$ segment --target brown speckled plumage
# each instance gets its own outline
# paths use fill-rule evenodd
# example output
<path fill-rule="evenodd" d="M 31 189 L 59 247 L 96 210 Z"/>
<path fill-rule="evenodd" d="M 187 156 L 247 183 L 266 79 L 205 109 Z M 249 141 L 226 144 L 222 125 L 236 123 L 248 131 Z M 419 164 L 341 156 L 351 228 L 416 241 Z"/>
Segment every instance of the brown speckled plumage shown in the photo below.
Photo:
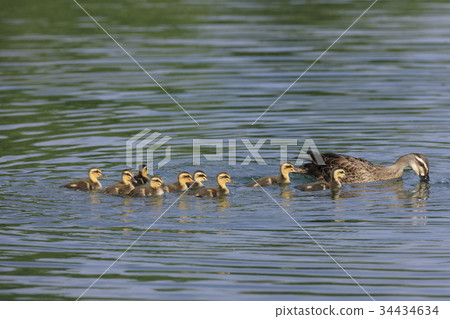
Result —
<path fill-rule="evenodd" d="M 331 169 L 339 167 L 345 170 L 346 176 L 341 182 L 345 184 L 352 183 L 360 183 L 384 180 L 394 179 L 402 177 L 404 168 L 410 166 L 421 179 L 428 182 L 429 176 L 429 164 L 427 159 L 424 155 L 417 153 L 413 153 L 401 156 L 392 166 L 383 166 L 375 164 L 363 159 L 350 156 L 332 153 L 324 153 L 319 155 L 321 155 L 325 165 L 319 165 L 316 157 L 312 152 L 308 152 L 312 158 L 312 163 L 307 163 L 297 168 L 299 172 L 315 176 L 320 180 L 329 181 Z"/>

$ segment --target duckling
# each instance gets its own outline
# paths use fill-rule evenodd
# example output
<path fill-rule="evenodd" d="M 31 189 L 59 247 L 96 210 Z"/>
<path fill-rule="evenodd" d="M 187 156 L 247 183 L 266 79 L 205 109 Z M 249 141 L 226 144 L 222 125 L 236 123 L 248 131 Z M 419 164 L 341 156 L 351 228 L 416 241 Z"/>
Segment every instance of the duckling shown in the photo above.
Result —
<path fill-rule="evenodd" d="M 402 177 L 404 168 L 408 166 L 412 168 L 422 181 L 429 182 L 429 164 L 428 160 L 424 155 L 417 153 L 413 153 L 401 156 L 392 166 L 383 166 L 374 164 L 366 160 L 346 155 L 337 154 L 333 153 L 315 154 L 311 151 L 308 152 L 313 162 L 305 164 L 297 168 L 299 172 L 312 175 L 321 180 L 329 181 L 330 173 L 333 168 L 340 167 L 346 170 L 346 176 L 341 182 L 345 184 L 352 183 L 360 183 L 394 179 Z M 319 165 L 314 155 L 322 156 L 325 165 Z"/>
<path fill-rule="evenodd" d="M 143 164 L 144 165 L 140 165 L 138 172 L 135 177 L 136 183 L 133 183 L 134 186 L 145 185 L 148 181 L 149 183 L 150 179 L 148 176 L 148 172 L 147 165 Z"/>
<path fill-rule="evenodd" d="M 190 182 L 186 183 L 187 187 L 191 189 L 191 190 L 200 188 L 204 186 L 202 182 L 204 181 L 206 182 L 208 181 L 206 173 L 200 170 L 196 170 L 198 171 L 195 171 L 193 176 L 194 182 Z"/>
<path fill-rule="evenodd" d="M 124 169 L 122 172 L 121 178 L 121 182 L 115 184 L 110 186 L 104 190 L 101 192 L 105 194 L 118 195 L 127 195 L 134 189 L 133 182 L 136 182 L 132 171 L 128 169 Z"/>
<path fill-rule="evenodd" d="M 76 180 L 60 186 L 61 187 L 77 190 L 100 190 L 102 187 L 101 183 L 98 180 L 98 178 L 102 178 L 107 176 L 103 175 L 100 169 L 96 167 L 93 167 L 89 169 L 88 173 L 88 177 L 89 178 Z"/>
<path fill-rule="evenodd" d="M 245 186 L 249 187 L 268 186 L 278 184 L 285 184 L 290 183 L 290 180 L 289 173 L 294 172 L 298 172 L 298 171 L 293 164 L 287 162 L 280 165 L 280 176 L 278 177 L 273 176 L 269 176 L 261 178 L 254 182 L 248 184 Z"/>
<path fill-rule="evenodd" d="M 160 196 L 164 194 L 164 191 L 162 187 L 163 183 L 163 179 L 162 178 L 157 176 L 153 176 L 150 180 L 150 185 L 144 185 L 137 187 L 129 193 L 129 195 L 135 197 L 156 196 Z"/>
<path fill-rule="evenodd" d="M 294 188 L 304 191 L 314 191 L 330 189 L 336 189 L 342 187 L 341 181 L 346 175 L 344 170 L 340 168 L 333 168 L 330 178 L 330 182 L 323 181 L 319 181 L 314 183 L 305 184 L 296 186 Z"/>
<path fill-rule="evenodd" d="M 188 172 L 184 171 L 178 174 L 177 178 L 177 182 L 170 184 L 164 186 L 163 190 L 168 193 L 179 191 L 184 191 L 188 189 L 188 187 L 185 183 L 192 182 L 193 182 L 192 176 Z"/>
<path fill-rule="evenodd" d="M 232 181 L 230 176 L 228 173 L 222 172 L 216 176 L 216 180 L 218 184 L 218 187 L 214 188 L 205 188 L 198 190 L 196 193 L 192 194 L 198 197 L 216 197 L 229 194 L 229 191 L 227 187 L 226 188 L 226 183 L 230 183 L 234 184 L 234 181 Z"/>

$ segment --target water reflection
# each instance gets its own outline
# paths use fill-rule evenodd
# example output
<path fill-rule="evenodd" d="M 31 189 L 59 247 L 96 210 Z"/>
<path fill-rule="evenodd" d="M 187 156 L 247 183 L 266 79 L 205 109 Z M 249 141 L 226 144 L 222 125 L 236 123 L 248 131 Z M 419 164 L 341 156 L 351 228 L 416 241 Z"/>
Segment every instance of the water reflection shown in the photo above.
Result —
<path fill-rule="evenodd" d="M 288 185 L 283 185 L 279 187 L 281 190 L 280 195 L 283 200 L 281 200 L 280 204 L 283 206 L 291 206 L 293 202 L 288 200 L 292 199 L 297 196 L 297 195 L 292 187 Z"/>
<path fill-rule="evenodd" d="M 101 196 L 100 194 L 92 193 L 88 193 L 88 194 L 90 201 L 88 201 L 92 204 L 100 204 L 101 202 Z"/>
<path fill-rule="evenodd" d="M 428 200 L 430 195 L 430 189 L 431 185 L 430 183 L 421 181 L 419 184 L 417 184 L 415 189 L 411 191 L 410 192 L 410 197 L 415 199 L 422 200 Z"/>
<path fill-rule="evenodd" d="M 230 204 L 230 200 L 228 196 L 222 196 L 216 199 L 218 200 L 216 201 L 217 205 L 216 207 L 218 211 L 224 211 L 228 210 L 231 206 Z"/>
<path fill-rule="evenodd" d="M 153 197 L 147 198 L 145 200 L 145 205 L 150 206 L 153 208 L 162 208 L 164 205 L 165 200 L 164 196 L 157 196 Z"/>
<path fill-rule="evenodd" d="M 415 185 L 413 190 L 405 189 L 404 180 L 397 180 L 395 181 L 387 181 L 364 184 L 356 184 L 344 185 L 343 188 L 335 190 L 331 190 L 331 198 L 334 200 L 338 200 L 347 198 L 368 197 L 369 199 L 373 198 L 377 200 L 380 195 L 390 195 L 387 197 L 399 200 L 402 199 L 414 199 L 414 202 L 418 203 L 422 201 L 426 201 L 429 197 L 430 191 L 430 184 L 426 182 L 421 182 Z M 398 202 L 402 204 L 402 201 Z"/>
<path fill-rule="evenodd" d="M 191 210 L 192 208 L 192 201 L 190 200 L 189 199 L 188 195 L 184 195 L 180 197 L 177 203 L 178 208 L 179 208 L 182 210 Z"/>

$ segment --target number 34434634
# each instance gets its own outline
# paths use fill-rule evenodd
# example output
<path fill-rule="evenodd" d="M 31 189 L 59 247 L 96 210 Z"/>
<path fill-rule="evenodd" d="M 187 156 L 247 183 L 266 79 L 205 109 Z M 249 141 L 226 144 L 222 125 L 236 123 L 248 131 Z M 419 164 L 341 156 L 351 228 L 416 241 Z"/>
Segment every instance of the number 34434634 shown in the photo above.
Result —
<path fill-rule="evenodd" d="M 387 306 L 389 307 L 384 306 L 380 306 L 380 315 L 387 315 L 394 316 L 392 315 L 404 316 L 408 315 L 427 316 L 434 316 L 439 314 L 438 306 Z"/>

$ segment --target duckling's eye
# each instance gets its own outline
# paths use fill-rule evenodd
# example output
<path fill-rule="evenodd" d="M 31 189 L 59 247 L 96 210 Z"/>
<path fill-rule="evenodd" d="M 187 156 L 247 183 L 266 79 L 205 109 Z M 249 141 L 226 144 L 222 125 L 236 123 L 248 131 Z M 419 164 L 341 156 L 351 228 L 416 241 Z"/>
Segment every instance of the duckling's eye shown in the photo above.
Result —
<path fill-rule="evenodd" d="M 207 176 L 202 174 L 200 175 L 198 176 L 200 177 L 205 177 Z"/>

